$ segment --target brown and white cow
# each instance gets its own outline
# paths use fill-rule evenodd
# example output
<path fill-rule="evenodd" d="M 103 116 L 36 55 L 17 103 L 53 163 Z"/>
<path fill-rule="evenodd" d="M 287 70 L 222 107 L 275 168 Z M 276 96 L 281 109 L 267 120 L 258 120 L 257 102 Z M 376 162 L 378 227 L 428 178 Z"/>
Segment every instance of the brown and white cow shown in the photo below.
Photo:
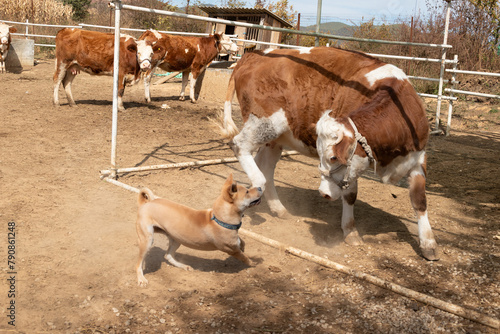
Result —
<path fill-rule="evenodd" d="M 205 37 L 182 36 L 170 35 L 153 30 L 148 30 L 139 37 L 139 40 L 145 40 L 153 43 L 154 54 L 152 62 L 152 70 L 148 72 L 144 79 L 145 89 L 145 98 L 147 102 L 151 102 L 150 91 L 150 84 L 152 75 L 157 67 L 168 72 L 182 72 L 182 86 L 180 96 L 180 100 L 185 100 L 185 89 L 188 83 L 189 73 L 191 73 L 190 88 L 190 98 L 193 103 L 196 102 L 195 91 L 196 82 L 199 77 L 216 56 L 221 53 L 227 54 L 237 51 L 237 45 L 230 41 L 229 37 L 223 34 L 216 34 Z"/>
<path fill-rule="evenodd" d="M 6 72 L 5 65 L 7 55 L 10 48 L 11 40 L 11 35 L 9 34 L 17 32 L 17 29 L 4 23 L 0 23 L 0 73 L 2 73 Z"/>
<path fill-rule="evenodd" d="M 419 97 L 403 72 L 394 66 L 363 54 L 334 48 L 318 47 L 293 50 L 258 51 L 245 54 L 237 64 L 231 77 L 224 107 L 224 134 L 232 140 L 230 144 L 241 165 L 254 186 L 265 188 L 265 195 L 272 211 L 278 214 L 285 214 L 286 210 L 278 198 L 273 179 L 275 167 L 284 146 L 294 149 L 306 155 L 319 157 L 320 162 L 321 182 L 319 190 L 324 197 L 333 200 L 341 197 L 343 204 L 341 223 L 346 243 L 357 245 L 362 242 L 354 223 L 353 206 L 357 197 L 357 180 L 366 169 L 373 167 L 384 183 L 393 183 L 408 175 L 411 203 L 417 215 L 420 246 L 423 256 L 430 260 L 438 259 L 436 242 L 428 219 L 425 189 L 426 163 L 425 147 L 428 139 L 429 129 L 424 108 Z M 239 133 L 231 117 L 231 102 L 236 92 L 245 124 Z M 251 154 L 258 150 L 255 160 Z"/>
<path fill-rule="evenodd" d="M 59 106 L 59 88 L 62 81 L 70 107 L 76 104 L 72 96 L 71 85 L 73 80 L 80 70 L 92 75 L 113 75 L 114 57 L 114 34 L 97 32 L 70 28 L 64 28 L 56 34 L 56 69 L 53 77 L 54 83 L 54 104 Z M 153 53 L 151 44 L 146 41 L 136 41 L 132 36 L 120 35 L 120 50 L 118 84 L 118 110 L 124 110 L 122 99 L 124 92 L 125 84 L 139 81 L 141 72 L 151 70 L 151 61 Z"/>

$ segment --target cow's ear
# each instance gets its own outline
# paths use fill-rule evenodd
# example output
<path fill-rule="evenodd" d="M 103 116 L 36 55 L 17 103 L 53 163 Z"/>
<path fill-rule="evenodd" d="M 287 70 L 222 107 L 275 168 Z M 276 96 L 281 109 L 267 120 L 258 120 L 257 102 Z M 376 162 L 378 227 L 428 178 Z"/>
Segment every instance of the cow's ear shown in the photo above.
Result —
<path fill-rule="evenodd" d="M 16 33 L 17 31 L 17 29 L 15 27 L 9 26 L 9 32 L 12 33 Z"/>
<path fill-rule="evenodd" d="M 217 42 L 221 42 L 220 41 L 222 37 L 222 34 L 218 33 L 216 33 L 215 32 L 214 37 Z"/>
<path fill-rule="evenodd" d="M 127 50 L 130 52 L 137 52 L 137 48 L 136 44 L 130 44 L 127 46 Z"/>

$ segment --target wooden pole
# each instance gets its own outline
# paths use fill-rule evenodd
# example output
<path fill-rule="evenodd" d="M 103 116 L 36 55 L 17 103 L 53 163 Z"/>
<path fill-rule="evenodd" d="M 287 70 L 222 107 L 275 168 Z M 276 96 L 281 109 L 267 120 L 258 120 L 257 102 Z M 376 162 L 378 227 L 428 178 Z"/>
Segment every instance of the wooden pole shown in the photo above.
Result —
<path fill-rule="evenodd" d="M 438 299 L 415 291 L 385 280 L 362 272 L 295 248 L 244 229 L 240 229 L 239 232 L 241 235 L 249 237 L 270 246 L 290 253 L 296 256 L 336 270 L 366 281 L 380 287 L 390 290 L 399 294 L 418 301 L 470 320 L 478 322 L 485 325 L 496 329 L 500 328 L 500 324 L 499 320 L 488 317 L 473 310 L 467 309 Z"/>

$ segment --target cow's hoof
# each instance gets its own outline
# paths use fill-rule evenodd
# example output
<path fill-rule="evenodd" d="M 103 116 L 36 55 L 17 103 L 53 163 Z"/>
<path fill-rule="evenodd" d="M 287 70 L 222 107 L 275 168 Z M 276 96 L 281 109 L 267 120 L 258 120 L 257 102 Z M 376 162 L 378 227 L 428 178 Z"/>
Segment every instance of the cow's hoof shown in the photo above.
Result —
<path fill-rule="evenodd" d="M 182 101 L 186 100 L 185 99 L 185 97 L 184 96 L 180 96 L 179 100 Z"/>
<path fill-rule="evenodd" d="M 426 259 L 430 261 L 435 261 L 439 260 L 438 250 L 437 247 L 435 248 L 421 248 L 422 254 L 422 256 Z"/>
<path fill-rule="evenodd" d="M 272 204 L 270 204 L 270 209 L 273 214 L 280 218 L 287 218 L 291 217 L 290 213 L 287 210 L 283 205 L 274 206 L 274 208 Z"/>
<path fill-rule="evenodd" d="M 278 218 L 283 219 L 287 219 L 292 217 L 292 216 L 286 209 L 281 211 L 275 212 L 275 213 Z"/>
<path fill-rule="evenodd" d="M 346 235 L 344 241 L 349 245 L 354 246 L 358 246 L 363 244 L 363 240 L 362 239 L 359 235 L 357 231 L 353 231 Z"/>

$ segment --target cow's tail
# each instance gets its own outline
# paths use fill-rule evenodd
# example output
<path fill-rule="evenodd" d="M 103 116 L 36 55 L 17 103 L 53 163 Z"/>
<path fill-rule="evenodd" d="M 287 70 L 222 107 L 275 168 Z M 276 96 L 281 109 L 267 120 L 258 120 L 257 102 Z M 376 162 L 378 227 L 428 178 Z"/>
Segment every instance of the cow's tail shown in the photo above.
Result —
<path fill-rule="evenodd" d="M 219 125 L 221 133 L 224 138 L 231 139 L 239 133 L 238 129 L 232 118 L 232 101 L 234 97 L 235 93 L 235 87 L 234 72 L 230 79 L 226 95 L 226 100 L 225 98 L 223 117 L 221 114 L 219 117 Z"/>
<path fill-rule="evenodd" d="M 142 188 L 139 193 L 138 200 L 138 206 L 140 207 L 144 204 L 153 200 L 156 198 L 157 198 L 149 188 Z"/>

